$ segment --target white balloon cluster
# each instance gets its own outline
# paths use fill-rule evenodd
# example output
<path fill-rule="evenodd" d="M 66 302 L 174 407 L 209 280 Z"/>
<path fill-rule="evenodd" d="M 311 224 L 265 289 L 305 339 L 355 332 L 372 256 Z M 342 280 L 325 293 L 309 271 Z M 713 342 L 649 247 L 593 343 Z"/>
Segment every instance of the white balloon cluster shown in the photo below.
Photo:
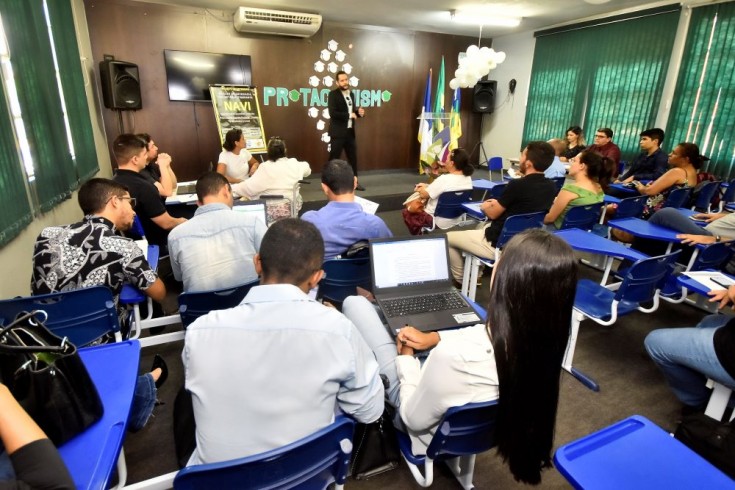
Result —
<path fill-rule="evenodd" d="M 489 73 L 490 70 L 494 69 L 505 60 L 506 56 L 505 52 L 497 52 L 490 48 L 486 47 L 479 48 L 477 45 L 470 45 L 467 49 L 466 56 L 459 60 L 459 66 L 455 73 L 455 77 L 449 83 L 450 88 L 454 90 L 460 87 L 465 88 L 470 87 L 474 87 L 478 80 Z"/>

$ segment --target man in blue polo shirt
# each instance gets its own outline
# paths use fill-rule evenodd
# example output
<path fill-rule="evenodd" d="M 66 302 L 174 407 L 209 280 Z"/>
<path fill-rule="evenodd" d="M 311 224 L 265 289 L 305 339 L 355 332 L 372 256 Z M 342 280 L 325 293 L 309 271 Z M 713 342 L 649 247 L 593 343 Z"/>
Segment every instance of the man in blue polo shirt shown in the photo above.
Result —
<path fill-rule="evenodd" d="M 360 204 L 354 202 L 357 180 L 349 164 L 342 160 L 332 160 L 325 165 L 322 174 L 321 181 L 322 188 L 329 200 L 328 204 L 317 211 L 310 211 L 303 214 L 302 219 L 313 223 L 321 233 L 325 244 L 325 260 L 331 259 L 343 253 L 353 244 L 361 240 L 390 237 L 392 234 L 383 220 L 377 216 L 364 212 Z"/>

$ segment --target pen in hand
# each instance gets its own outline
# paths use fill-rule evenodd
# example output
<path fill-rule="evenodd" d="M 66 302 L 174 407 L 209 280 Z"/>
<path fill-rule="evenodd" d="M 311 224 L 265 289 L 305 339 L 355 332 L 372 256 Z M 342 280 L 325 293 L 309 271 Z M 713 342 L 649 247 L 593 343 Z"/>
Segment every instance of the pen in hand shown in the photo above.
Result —
<path fill-rule="evenodd" d="M 733 284 L 726 284 L 719 280 L 714 278 L 710 278 L 711 281 L 716 284 L 723 287 L 723 288 L 727 289 Z"/>

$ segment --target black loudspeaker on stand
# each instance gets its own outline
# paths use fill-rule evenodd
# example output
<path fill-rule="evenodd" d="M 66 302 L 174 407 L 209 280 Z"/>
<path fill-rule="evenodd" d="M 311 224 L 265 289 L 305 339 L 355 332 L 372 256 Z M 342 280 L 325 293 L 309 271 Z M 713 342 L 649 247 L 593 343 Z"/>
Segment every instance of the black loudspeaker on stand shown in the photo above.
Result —
<path fill-rule="evenodd" d="M 474 87 L 473 100 L 473 111 L 480 113 L 493 113 L 494 111 L 495 97 L 497 89 L 497 81 L 493 80 L 479 80 Z"/>
<path fill-rule="evenodd" d="M 106 60 L 99 63 L 103 100 L 106 108 L 118 110 L 138 110 L 142 108 L 142 100 L 141 96 L 139 72 L 137 64 L 122 61 L 110 60 Z"/>

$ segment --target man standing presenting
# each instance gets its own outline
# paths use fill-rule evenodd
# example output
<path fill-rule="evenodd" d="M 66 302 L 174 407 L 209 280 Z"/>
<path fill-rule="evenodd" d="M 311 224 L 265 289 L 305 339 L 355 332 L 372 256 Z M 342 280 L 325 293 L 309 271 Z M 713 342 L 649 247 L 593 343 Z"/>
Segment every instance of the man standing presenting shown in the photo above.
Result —
<path fill-rule="evenodd" d="M 594 144 L 590 146 L 587 150 L 592 151 L 610 159 L 615 162 L 614 173 L 615 178 L 618 174 L 621 155 L 619 147 L 614 143 L 612 142 L 613 134 L 613 130 L 609 128 L 601 128 L 596 131 L 594 138 Z"/>
<path fill-rule="evenodd" d="M 311 222 L 319 229 L 325 244 L 325 260 L 331 259 L 345 252 L 350 246 L 359 241 L 374 238 L 390 238 L 392 234 L 383 220 L 377 216 L 364 212 L 360 204 L 356 203 L 354 191 L 357 184 L 357 180 L 347 162 L 340 160 L 332 160 L 323 167 L 321 178 L 321 186 L 329 201 L 327 205 L 316 211 L 308 211 L 302 216 L 303 220 Z"/>
<path fill-rule="evenodd" d="M 161 247 L 161 255 L 165 254 L 167 243 L 168 231 L 187 220 L 183 218 L 175 218 L 169 215 L 157 188 L 140 172 L 146 167 L 148 159 L 148 148 L 144 140 L 133 134 L 120 134 L 113 143 L 113 153 L 119 167 L 112 180 L 125 186 L 130 191 L 130 195 L 136 200 L 135 211 L 139 218 L 145 232 L 146 238 L 150 243 Z"/>
<path fill-rule="evenodd" d="M 174 277 L 178 280 L 183 280 L 184 292 L 193 292 L 227 288 L 255 280 L 257 276 L 253 263 L 253 257 L 259 250 L 262 238 L 266 230 L 265 222 L 247 213 L 240 213 L 232 210 L 233 198 L 231 187 L 225 176 L 215 172 L 209 172 L 200 178 L 196 184 L 197 201 L 198 207 L 193 218 L 172 230 L 168 238 L 169 254 Z"/>
<path fill-rule="evenodd" d="M 456 282 L 461 282 L 463 278 L 464 259 L 462 255 L 462 250 L 481 257 L 493 257 L 495 250 L 494 245 L 501 233 L 506 219 L 515 215 L 546 211 L 550 208 L 557 194 L 556 184 L 544 176 L 544 172 L 551 164 L 556 153 L 549 143 L 541 141 L 529 142 L 520 157 L 519 168 L 524 177 L 509 182 L 499 199 L 489 199 L 482 203 L 480 208 L 491 221 L 483 228 L 473 230 L 450 232 L 447 235 L 451 271 Z"/>
<path fill-rule="evenodd" d="M 324 244 L 315 226 L 303 220 L 288 218 L 276 222 L 269 228 L 254 259 L 255 269 L 261 276 L 260 285 L 252 288 L 239 306 L 230 309 L 214 311 L 198 319 L 187 328 L 182 358 L 185 375 L 185 387 L 191 393 L 196 427 L 196 447 L 188 465 L 218 462 L 257 454 L 289 444 L 333 423 L 335 412 L 343 412 L 364 423 L 374 422 L 382 415 L 384 407 L 384 390 L 375 357 L 352 322 L 341 313 L 310 298 L 307 293 L 321 281 Z"/>
<path fill-rule="evenodd" d="M 355 95 L 349 89 L 348 75 L 343 71 L 339 71 L 336 75 L 338 88 L 330 92 L 328 98 L 328 107 L 330 118 L 329 134 L 331 143 L 329 158 L 331 160 L 339 159 L 344 148 L 348 161 L 352 167 L 354 176 L 358 177 L 357 164 L 357 151 L 354 126 L 357 118 L 364 117 L 365 112 L 362 107 L 357 107 Z M 358 183 L 355 190 L 363 191 L 366 189 Z"/>

